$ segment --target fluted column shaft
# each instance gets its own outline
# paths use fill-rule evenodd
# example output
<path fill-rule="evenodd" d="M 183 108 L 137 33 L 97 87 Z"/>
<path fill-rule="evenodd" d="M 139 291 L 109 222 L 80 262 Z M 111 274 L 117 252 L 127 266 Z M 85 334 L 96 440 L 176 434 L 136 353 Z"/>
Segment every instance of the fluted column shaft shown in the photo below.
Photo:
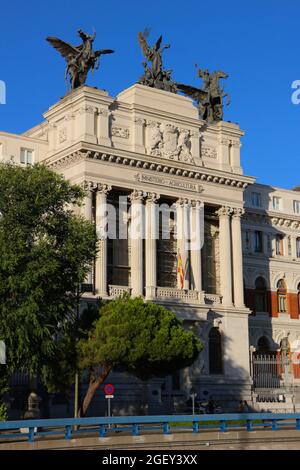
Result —
<path fill-rule="evenodd" d="M 146 201 L 145 232 L 145 249 L 146 267 L 145 271 L 146 283 L 145 281 L 146 289 L 146 297 L 151 298 L 155 296 L 155 288 L 157 284 L 157 260 L 156 256 L 157 240 L 159 235 L 159 231 L 158 222 L 159 224 L 157 207 L 156 203 L 160 196 L 155 193 L 148 193 Z"/>
<path fill-rule="evenodd" d="M 231 251 L 231 245 L 230 222 L 230 215 L 233 210 L 229 207 L 223 207 L 218 210 L 219 220 L 219 234 L 220 256 L 220 283 L 222 299 L 222 303 L 227 306 L 232 306 L 232 274 Z"/>
<path fill-rule="evenodd" d="M 190 214 L 191 219 L 190 228 L 191 260 L 192 286 L 194 290 L 201 291 L 202 289 L 202 270 L 201 251 L 203 243 L 204 227 L 203 228 L 204 220 L 203 214 L 204 212 L 204 206 L 200 201 L 196 201 L 191 209 Z"/>
<path fill-rule="evenodd" d="M 244 307 L 244 299 L 243 276 L 243 263 L 242 248 L 241 225 L 241 216 L 245 213 L 244 209 L 240 208 L 235 208 L 233 212 L 232 221 L 232 243 L 233 251 L 232 249 L 233 263 L 234 301 L 235 307 Z"/>
<path fill-rule="evenodd" d="M 131 280 L 132 296 L 138 296 L 143 295 L 143 233 L 144 229 L 143 212 L 143 200 L 145 195 L 143 191 L 138 190 L 134 190 L 129 197 L 131 201 Z"/>
<path fill-rule="evenodd" d="M 84 199 L 84 203 L 82 207 L 82 214 L 85 218 L 87 220 L 91 222 L 92 222 L 93 218 L 92 209 L 92 202 L 93 188 L 90 186 L 85 186 L 85 189 L 86 193 Z M 90 284 L 94 283 L 93 282 L 93 268 L 91 268 L 85 279 L 85 283 Z"/>
<path fill-rule="evenodd" d="M 108 222 L 107 213 L 107 193 L 111 190 L 111 186 L 104 184 L 98 184 L 96 196 L 96 228 L 98 240 L 97 245 L 97 253 L 95 273 L 95 285 L 97 294 L 101 297 L 107 296 L 107 234 L 108 227 L 107 226 Z"/>
<path fill-rule="evenodd" d="M 189 289 L 189 273 L 187 272 L 188 264 L 187 262 L 188 258 L 188 250 L 189 228 L 189 201 L 185 199 L 179 199 L 176 203 L 177 230 L 177 257 L 178 259 L 177 266 L 179 266 L 179 260 L 181 256 L 182 266 L 184 275 L 183 286 L 180 278 L 180 272 L 177 272 L 177 284 L 178 288 Z"/>

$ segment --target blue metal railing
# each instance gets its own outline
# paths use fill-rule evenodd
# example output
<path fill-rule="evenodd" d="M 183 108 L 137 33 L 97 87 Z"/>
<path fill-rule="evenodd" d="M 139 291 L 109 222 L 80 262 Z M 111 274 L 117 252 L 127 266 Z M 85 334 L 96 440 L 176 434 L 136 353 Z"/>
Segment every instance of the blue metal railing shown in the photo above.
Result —
<path fill-rule="evenodd" d="M 105 437 L 108 432 L 115 431 L 131 431 L 133 436 L 138 436 L 141 431 L 151 429 L 162 430 L 163 434 L 171 434 L 172 427 L 190 429 L 194 434 L 206 429 L 218 430 L 223 433 L 231 429 L 238 428 L 245 429 L 250 432 L 259 427 L 267 427 L 274 431 L 284 427 L 289 426 L 300 431 L 300 413 L 241 413 L 239 414 L 217 414 L 195 415 L 177 415 L 143 416 L 102 417 L 80 418 L 45 419 L 10 421 L 0 422 L 0 439 L 5 438 L 15 439 L 24 436 L 28 436 L 29 442 L 33 442 L 35 437 L 51 435 L 55 434 L 62 435 L 67 439 L 82 433 L 97 432 L 100 437 Z"/>

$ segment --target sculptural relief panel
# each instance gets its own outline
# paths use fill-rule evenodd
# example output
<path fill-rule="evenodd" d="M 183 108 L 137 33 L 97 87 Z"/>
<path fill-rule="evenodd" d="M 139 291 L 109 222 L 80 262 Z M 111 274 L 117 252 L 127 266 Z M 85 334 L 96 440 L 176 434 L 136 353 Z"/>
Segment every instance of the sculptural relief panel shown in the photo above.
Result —
<path fill-rule="evenodd" d="M 161 123 L 152 121 L 147 121 L 147 129 L 146 150 L 149 155 L 161 157 L 171 160 L 194 164 L 194 161 L 191 150 L 191 130 L 179 127 L 172 124 Z"/>

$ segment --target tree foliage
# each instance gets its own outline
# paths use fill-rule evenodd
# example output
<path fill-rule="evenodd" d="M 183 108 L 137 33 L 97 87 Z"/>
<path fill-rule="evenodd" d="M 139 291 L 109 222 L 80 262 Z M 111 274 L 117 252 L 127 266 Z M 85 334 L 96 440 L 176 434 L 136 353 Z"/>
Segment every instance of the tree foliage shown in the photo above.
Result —
<path fill-rule="evenodd" d="M 22 168 L 11 164 L 0 164 L 0 171 L 0 338 L 6 342 L 7 362 L 9 368 L 24 369 L 31 373 L 36 373 L 44 365 L 54 358 L 57 342 L 53 340 L 63 331 L 68 319 L 76 305 L 76 291 L 78 284 L 84 280 L 95 254 L 95 233 L 91 223 L 74 214 L 72 207 L 80 205 L 85 192 L 78 186 L 71 184 L 42 165 Z"/>
<path fill-rule="evenodd" d="M 191 365 L 198 355 L 201 349 L 201 344 L 192 331 L 186 331 L 183 327 L 182 323 L 175 314 L 163 307 L 153 303 L 144 302 L 142 298 L 131 298 L 126 297 L 106 303 L 100 310 L 100 315 L 88 337 L 79 341 L 78 346 L 80 367 L 90 369 L 90 376 L 89 387 L 83 403 L 83 413 L 84 415 L 97 388 L 106 378 L 112 368 L 126 371 L 144 380 L 156 376 L 165 376 L 177 370 Z M 100 375 L 95 374 L 95 366 L 102 366 L 102 371 Z"/>

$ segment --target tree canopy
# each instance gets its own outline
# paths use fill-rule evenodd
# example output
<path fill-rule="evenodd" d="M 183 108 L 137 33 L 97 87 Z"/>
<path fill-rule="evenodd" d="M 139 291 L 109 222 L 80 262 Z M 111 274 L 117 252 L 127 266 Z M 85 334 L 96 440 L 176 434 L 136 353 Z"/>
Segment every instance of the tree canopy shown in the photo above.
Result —
<path fill-rule="evenodd" d="M 142 379 L 148 379 L 155 376 L 165 376 L 177 370 L 191 365 L 198 355 L 201 349 L 201 343 L 192 331 L 186 331 L 181 322 L 174 313 L 157 304 L 146 302 L 141 298 L 132 298 L 126 297 L 106 303 L 100 310 L 100 314 L 87 338 L 81 339 L 78 344 L 79 358 L 79 364 L 81 368 L 90 370 L 89 381 L 89 387 L 83 403 L 82 413 L 85 414 L 93 396 L 96 390 L 104 381 L 113 368 L 129 372 Z M 101 374 L 97 375 L 95 366 L 102 366 Z"/>
<path fill-rule="evenodd" d="M 82 217 L 74 214 L 72 207 L 81 205 L 85 193 L 79 186 L 70 184 L 61 176 L 40 165 L 21 167 L 10 164 L 0 164 L 0 337 L 6 344 L 8 369 L 23 369 L 34 374 L 51 359 L 55 358 L 56 337 L 63 329 L 77 302 L 76 291 L 78 286 L 84 279 L 95 256 L 95 234 L 93 225 Z"/>

